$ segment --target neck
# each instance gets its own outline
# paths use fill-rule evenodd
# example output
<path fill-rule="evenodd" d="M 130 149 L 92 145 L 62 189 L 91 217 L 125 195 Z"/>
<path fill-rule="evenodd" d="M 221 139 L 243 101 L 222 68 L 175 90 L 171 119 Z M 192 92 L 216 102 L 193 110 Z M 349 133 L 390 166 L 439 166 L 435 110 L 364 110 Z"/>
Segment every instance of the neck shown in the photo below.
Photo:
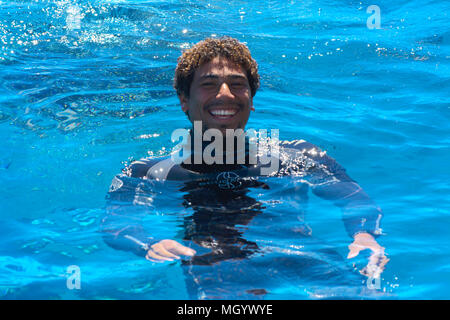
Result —
<path fill-rule="evenodd" d="M 249 139 L 245 134 L 234 136 L 229 136 L 219 135 L 208 138 L 204 133 L 198 134 L 194 130 L 190 130 L 190 147 L 191 153 L 188 158 L 190 161 L 184 161 L 183 166 L 196 167 L 197 171 L 201 171 L 232 170 L 249 164 Z"/>

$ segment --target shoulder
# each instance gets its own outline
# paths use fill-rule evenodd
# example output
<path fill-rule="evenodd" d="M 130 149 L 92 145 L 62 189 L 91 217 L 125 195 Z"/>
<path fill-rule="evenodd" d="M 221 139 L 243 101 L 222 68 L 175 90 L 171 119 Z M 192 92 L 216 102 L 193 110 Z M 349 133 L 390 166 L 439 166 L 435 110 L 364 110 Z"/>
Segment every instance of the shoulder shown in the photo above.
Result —
<path fill-rule="evenodd" d="M 286 158 L 294 161 L 298 161 L 309 166 L 311 165 L 325 169 L 331 173 L 338 175 L 343 179 L 349 179 L 346 175 L 345 168 L 340 165 L 334 158 L 328 155 L 326 151 L 322 150 L 321 148 L 314 144 L 303 140 L 294 140 L 290 141 L 280 141 L 280 148 L 286 156 Z"/>
<path fill-rule="evenodd" d="M 141 178 L 146 177 L 150 169 L 159 163 L 165 161 L 169 158 L 166 156 L 167 157 L 149 158 L 141 159 L 133 162 L 123 170 L 123 173 L 127 175 L 129 177 L 137 178 Z"/>
<path fill-rule="evenodd" d="M 316 145 L 312 143 L 308 142 L 304 140 L 283 140 L 285 141 L 280 141 L 280 146 L 285 152 L 290 153 L 294 152 L 295 153 L 301 152 L 302 154 L 307 155 L 311 157 L 323 157 L 326 153 L 326 151 L 324 151 Z"/>

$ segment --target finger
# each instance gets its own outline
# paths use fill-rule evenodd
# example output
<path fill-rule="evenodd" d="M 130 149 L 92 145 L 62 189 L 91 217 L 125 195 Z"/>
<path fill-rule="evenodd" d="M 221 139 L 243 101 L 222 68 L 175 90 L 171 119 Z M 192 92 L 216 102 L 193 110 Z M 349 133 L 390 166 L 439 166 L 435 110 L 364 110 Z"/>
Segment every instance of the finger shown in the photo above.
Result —
<path fill-rule="evenodd" d="M 196 251 L 192 249 L 177 243 L 170 251 L 176 254 L 180 254 L 188 256 L 194 256 L 196 253 Z"/>
<path fill-rule="evenodd" d="M 160 243 L 156 243 L 158 244 L 155 244 L 151 247 L 153 251 L 154 252 L 159 255 L 162 256 L 171 258 L 180 259 L 180 257 L 166 250 L 162 244 Z"/>
<path fill-rule="evenodd" d="M 152 258 L 159 261 L 173 261 L 173 259 L 171 258 L 165 257 L 160 255 L 156 253 L 152 250 L 148 250 L 147 253 L 146 257 Z"/>
<path fill-rule="evenodd" d="M 352 244 L 348 246 L 349 250 L 350 250 L 348 254 L 347 259 L 350 259 L 356 257 L 359 253 L 360 251 L 364 249 L 363 247 L 356 245 Z"/>
<path fill-rule="evenodd" d="M 173 240 L 162 240 L 160 243 L 163 245 L 165 249 L 174 254 L 180 254 L 189 256 L 193 256 L 196 252 L 196 251 L 190 248 L 184 246 L 177 242 Z"/>
<path fill-rule="evenodd" d="M 149 254 L 148 255 L 148 251 L 145 257 L 145 259 L 150 261 L 160 263 L 164 263 L 164 261 L 162 260 L 158 260 L 151 258 Z"/>
<path fill-rule="evenodd" d="M 385 266 L 389 260 L 384 254 L 377 254 L 379 255 L 374 255 L 373 259 L 371 256 L 374 265 L 376 266 L 374 274 L 375 277 L 379 276 L 384 270 L 385 268 Z"/>
<path fill-rule="evenodd" d="M 350 259 L 355 257 L 359 254 L 359 250 L 350 250 L 348 254 L 347 259 Z"/>
<path fill-rule="evenodd" d="M 147 255 L 145 256 L 146 260 L 148 260 L 152 262 L 160 263 L 164 263 L 165 261 L 160 260 L 156 260 L 151 258 Z"/>
<path fill-rule="evenodd" d="M 389 260 L 384 254 L 376 253 L 370 256 L 368 265 L 360 271 L 361 274 L 372 278 L 379 278 L 381 274 L 384 270 L 384 266 L 386 265 Z"/>
<path fill-rule="evenodd" d="M 382 270 L 377 266 L 369 263 L 369 264 L 360 271 L 360 275 L 361 274 L 370 278 L 379 278 L 382 272 Z"/>

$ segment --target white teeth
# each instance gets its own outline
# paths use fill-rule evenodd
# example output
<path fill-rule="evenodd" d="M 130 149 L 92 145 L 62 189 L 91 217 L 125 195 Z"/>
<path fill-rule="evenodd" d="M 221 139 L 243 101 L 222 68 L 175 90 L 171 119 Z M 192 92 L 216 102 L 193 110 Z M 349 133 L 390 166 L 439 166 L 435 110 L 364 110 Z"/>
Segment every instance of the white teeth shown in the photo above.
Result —
<path fill-rule="evenodd" d="M 231 116 L 235 115 L 237 111 L 235 110 L 225 110 L 221 109 L 223 110 L 214 110 L 210 111 L 212 115 L 217 116 Z"/>

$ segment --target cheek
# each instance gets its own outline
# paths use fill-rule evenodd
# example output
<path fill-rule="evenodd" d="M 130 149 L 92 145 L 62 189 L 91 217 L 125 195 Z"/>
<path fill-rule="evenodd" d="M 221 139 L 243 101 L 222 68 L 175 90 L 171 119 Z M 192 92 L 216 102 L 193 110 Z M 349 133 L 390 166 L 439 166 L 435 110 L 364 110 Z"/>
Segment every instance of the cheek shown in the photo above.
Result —
<path fill-rule="evenodd" d="M 203 95 L 196 95 L 195 98 L 193 98 L 191 105 L 195 110 L 201 110 L 205 104 L 206 99 L 205 98 Z"/>
<path fill-rule="evenodd" d="M 196 102 L 190 105 L 190 111 L 189 111 L 192 117 L 198 120 L 199 119 L 201 118 L 202 114 L 202 106 L 200 103 Z"/>

